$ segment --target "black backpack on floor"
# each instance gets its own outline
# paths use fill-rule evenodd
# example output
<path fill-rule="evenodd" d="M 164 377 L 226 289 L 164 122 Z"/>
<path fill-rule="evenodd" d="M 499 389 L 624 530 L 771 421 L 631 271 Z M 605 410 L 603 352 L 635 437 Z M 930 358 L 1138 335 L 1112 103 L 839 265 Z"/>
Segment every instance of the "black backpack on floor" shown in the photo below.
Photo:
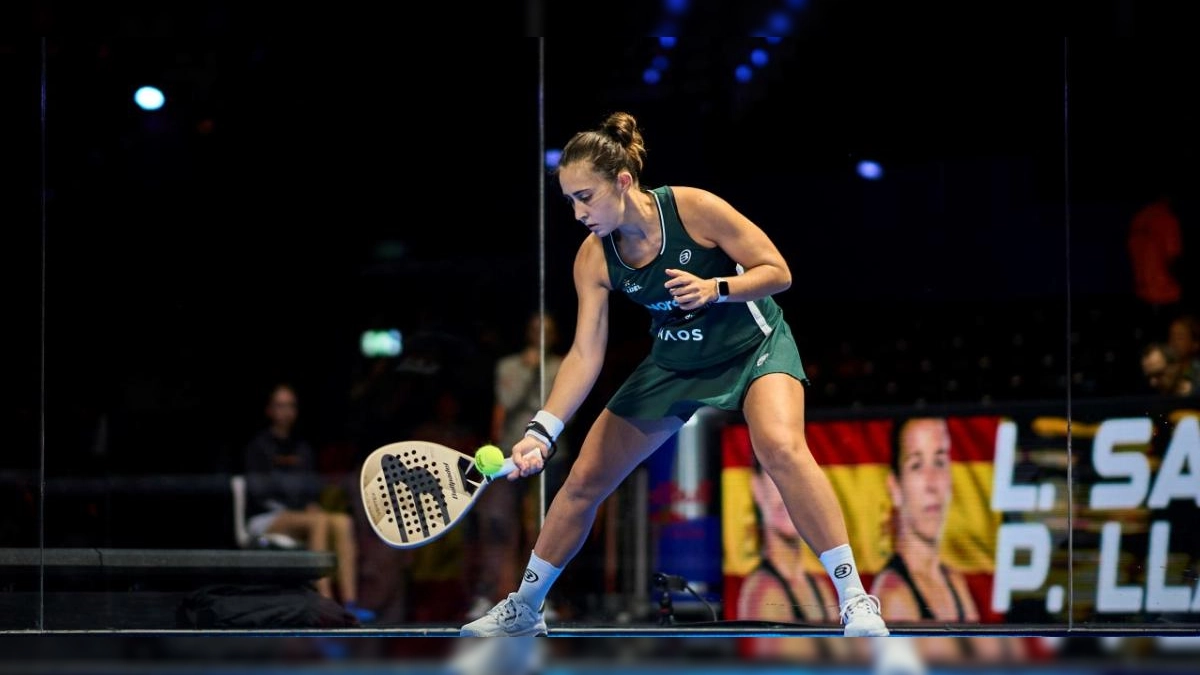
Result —
<path fill-rule="evenodd" d="M 176 614 L 178 627 L 203 629 L 218 628 L 330 628 L 359 626 L 358 620 L 337 602 L 321 595 L 309 584 L 214 584 L 200 588 L 186 596 L 178 608 Z"/>

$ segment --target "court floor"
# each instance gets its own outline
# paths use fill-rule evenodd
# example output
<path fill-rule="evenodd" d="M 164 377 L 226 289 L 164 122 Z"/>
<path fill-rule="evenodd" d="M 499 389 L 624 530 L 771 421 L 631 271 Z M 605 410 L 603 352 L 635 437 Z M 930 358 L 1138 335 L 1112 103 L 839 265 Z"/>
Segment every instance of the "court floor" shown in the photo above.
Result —
<path fill-rule="evenodd" d="M 317 636 L 230 636 L 214 633 L 207 637 L 176 637 L 99 634 L 66 636 L 0 634 L 0 674 L 111 675 L 378 675 L 389 674 L 444 675 L 666 675 L 677 673 L 701 675 L 921 675 L 909 662 L 885 672 L 870 660 L 830 665 L 746 660 L 739 656 L 733 639 L 672 636 L 562 639 L 467 640 L 432 638 Z M 1120 643 L 1130 638 L 1106 638 L 1095 643 L 1093 651 L 1071 652 L 1018 664 L 931 665 L 923 668 L 924 675 L 1188 675 L 1200 672 L 1200 637 L 1178 636 L 1164 639 L 1147 636 L 1136 650 Z"/>

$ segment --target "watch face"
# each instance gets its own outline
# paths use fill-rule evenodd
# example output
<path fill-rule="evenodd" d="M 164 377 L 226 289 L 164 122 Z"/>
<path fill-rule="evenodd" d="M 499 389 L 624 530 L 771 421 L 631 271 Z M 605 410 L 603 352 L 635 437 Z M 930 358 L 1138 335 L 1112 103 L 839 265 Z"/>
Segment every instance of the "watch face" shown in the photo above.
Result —
<path fill-rule="evenodd" d="M 718 283 L 718 292 L 719 296 L 724 297 L 729 296 L 728 282 L 722 279 Z"/>

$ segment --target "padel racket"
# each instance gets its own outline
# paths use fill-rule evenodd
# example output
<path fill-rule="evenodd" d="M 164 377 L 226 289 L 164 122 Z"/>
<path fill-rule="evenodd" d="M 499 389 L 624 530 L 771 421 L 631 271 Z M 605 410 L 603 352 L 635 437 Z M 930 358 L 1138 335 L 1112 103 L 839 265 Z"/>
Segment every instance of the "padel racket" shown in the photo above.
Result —
<path fill-rule="evenodd" d="M 463 518 L 491 481 L 506 475 L 516 468 L 511 458 L 506 458 L 500 470 L 488 478 L 476 467 L 472 456 L 452 448 L 428 441 L 413 440 L 388 444 L 373 451 L 364 461 L 361 472 L 361 495 L 367 518 L 377 535 L 391 547 L 402 549 L 416 548 L 438 539 Z"/>

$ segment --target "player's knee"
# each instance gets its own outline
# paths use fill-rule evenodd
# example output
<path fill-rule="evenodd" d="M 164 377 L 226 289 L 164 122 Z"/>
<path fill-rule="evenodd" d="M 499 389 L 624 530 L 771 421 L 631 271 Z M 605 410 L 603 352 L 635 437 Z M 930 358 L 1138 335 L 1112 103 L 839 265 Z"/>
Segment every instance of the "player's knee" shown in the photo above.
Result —
<path fill-rule="evenodd" d="M 811 453 L 803 438 L 797 435 L 784 433 L 768 433 L 755 438 L 754 449 L 758 460 L 769 474 L 777 470 L 788 471 L 795 468 L 797 464 L 803 464 L 811 461 Z"/>
<path fill-rule="evenodd" d="M 565 499 L 571 502 L 595 506 L 606 497 L 609 491 L 605 487 L 603 476 L 591 476 L 585 471 L 579 471 L 572 474 L 561 486 L 555 499 Z"/>

